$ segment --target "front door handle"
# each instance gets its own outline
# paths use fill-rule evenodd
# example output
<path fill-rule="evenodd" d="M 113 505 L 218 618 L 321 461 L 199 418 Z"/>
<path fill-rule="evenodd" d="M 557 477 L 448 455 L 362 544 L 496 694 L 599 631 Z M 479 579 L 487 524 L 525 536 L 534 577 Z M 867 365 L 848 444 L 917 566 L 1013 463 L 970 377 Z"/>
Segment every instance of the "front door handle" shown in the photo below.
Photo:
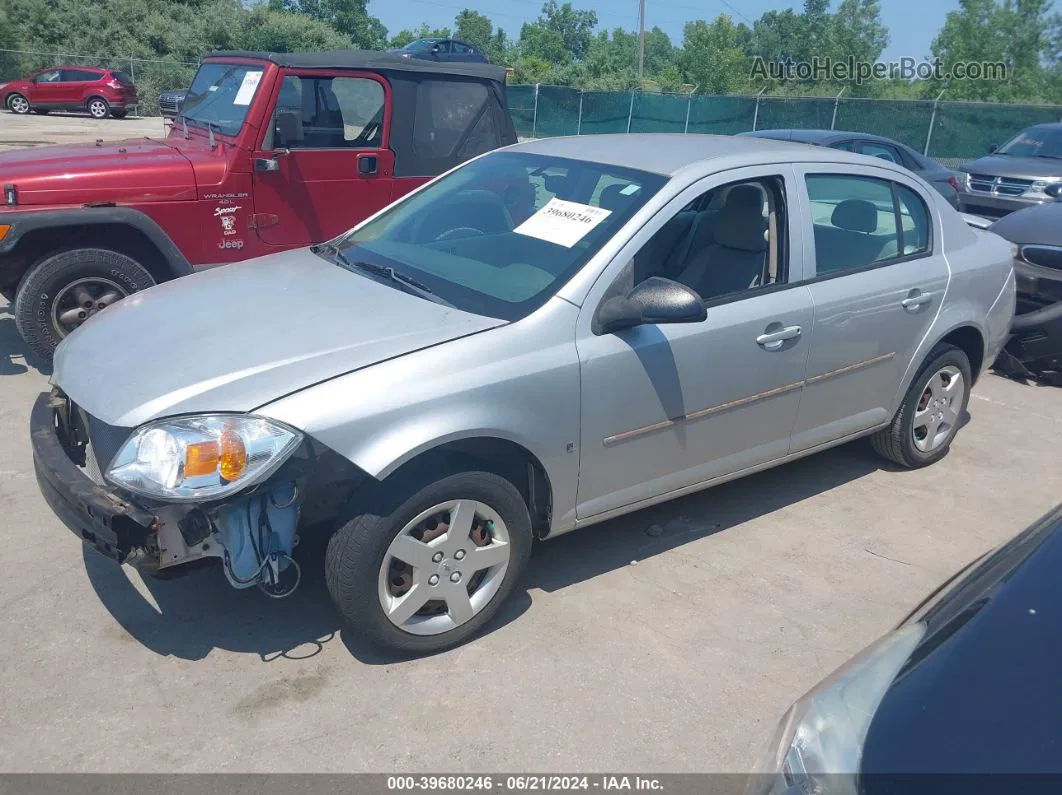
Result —
<path fill-rule="evenodd" d="M 901 301 L 901 305 L 908 310 L 914 310 L 930 302 L 933 299 L 934 293 L 922 293 L 916 290 L 908 297 Z"/>
<path fill-rule="evenodd" d="M 756 338 L 756 343 L 766 349 L 771 351 L 780 349 L 783 345 L 785 341 L 799 337 L 801 333 L 801 326 L 789 326 L 778 330 L 764 333 L 760 335 Z"/>

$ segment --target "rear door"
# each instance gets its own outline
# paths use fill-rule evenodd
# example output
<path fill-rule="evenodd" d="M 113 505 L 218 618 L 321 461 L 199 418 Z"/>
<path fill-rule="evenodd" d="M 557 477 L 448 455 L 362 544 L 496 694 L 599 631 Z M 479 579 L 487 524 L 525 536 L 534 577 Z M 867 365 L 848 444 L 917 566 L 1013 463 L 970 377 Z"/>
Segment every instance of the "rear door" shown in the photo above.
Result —
<path fill-rule="evenodd" d="M 95 70 L 79 69 L 63 69 L 63 103 L 70 106 L 78 106 L 84 104 L 92 93 L 103 90 L 102 79 L 103 73 Z"/>
<path fill-rule="evenodd" d="M 390 203 L 394 171 L 394 155 L 388 147 L 390 89 L 387 83 L 377 75 L 350 71 L 337 72 L 285 70 L 272 98 L 274 110 L 254 160 L 253 191 L 255 214 L 252 223 L 260 239 L 268 245 L 291 247 L 321 242 L 333 237 Z"/>
<path fill-rule="evenodd" d="M 808 285 L 815 307 L 806 382 L 793 432 L 792 452 L 805 450 L 884 423 L 889 419 L 892 401 L 915 352 L 929 330 L 941 306 L 950 274 L 930 198 L 914 180 L 898 173 L 823 164 L 797 165 L 800 181 L 798 192 L 814 225 L 805 234 L 805 261 L 814 265 Z"/>

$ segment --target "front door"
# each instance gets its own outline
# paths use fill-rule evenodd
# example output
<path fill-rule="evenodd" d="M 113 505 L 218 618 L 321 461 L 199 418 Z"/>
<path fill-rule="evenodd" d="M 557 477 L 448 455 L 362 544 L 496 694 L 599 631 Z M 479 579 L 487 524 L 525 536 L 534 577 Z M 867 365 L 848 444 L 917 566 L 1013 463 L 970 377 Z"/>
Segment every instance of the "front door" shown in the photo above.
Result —
<path fill-rule="evenodd" d="M 286 72 L 273 98 L 275 110 L 254 161 L 253 190 L 255 215 L 252 223 L 260 239 L 268 245 L 288 247 L 322 242 L 342 233 L 390 202 L 394 172 L 394 154 L 387 146 L 387 109 L 389 86 L 375 75 L 356 73 Z"/>
<path fill-rule="evenodd" d="M 787 165 L 764 169 L 740 169 L 712 177 L 685 191 L 636 236 L 590 292 L 580 317 L 576 343 L 581 365 L 581 450 L 577 516 L 583 520 L 786 456 L 803 384 L 813 310 L 809 289 L 801 284 L 802 264 L 799 224 L 789 216 L 785 197 L 792 194 L 794 174 Z M 625 289 L 657 274 L 695 288 L 707 305 L 707 320 L 700 323 L 642 326 L 614 333 L 594 334 L 593 317 L 607 289 Z M 614 269 L 626 260 L 629 264 L 621 272 Z"/>
<path fill-rule="evenodd" d="M 46 107 L 60 107 L 63 103 L 63 95 L 66 87 L 62 81 L 62 74 L 60 69 L 53 69 L 39 74 L 33 82 L 29 98 L 30 104 Z"/>
<path fill-rule="evenodd" d="M 805 390 L 793 435 L 794 453 L 885 423 L 891 416 L 893 400 L 914 355 L 940 309 L 949 278 L 949 268 L 941 250 L 941 240 L 921 188 L 905 176 L 858 176 L 824 164 L 798 168 L 801 178 L 800 193 L 814 225 L 807 236 L 806 260 L 814 265 L 814 276 L 808 284 L 816 306 Z"/>

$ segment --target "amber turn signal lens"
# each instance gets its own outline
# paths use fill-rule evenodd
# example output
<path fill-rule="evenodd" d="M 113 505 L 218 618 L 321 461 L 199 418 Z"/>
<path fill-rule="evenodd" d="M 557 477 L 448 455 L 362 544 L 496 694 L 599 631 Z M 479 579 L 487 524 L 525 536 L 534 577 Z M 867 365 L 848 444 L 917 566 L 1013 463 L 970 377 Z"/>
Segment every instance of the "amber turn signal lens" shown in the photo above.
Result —
<path fill-rule="evenodd" d="M 2 241 L 7 235 L 12 227 L 8 224 L 0 224 L 0 241 Z"/>
<path fill-rule="evenodd" d="M 246 447 L 240 435 L 234 430 L 228 429 L 223 432 L 221 439 L 220 472 L 222 478 L 229 482 L 237 480 L 246 470 L 247 462 Z"/>
<path fill-rule="evenodd" d="M 186 449 L 184 471 L 184 477 L 194 477 L 213 474 L 217 471 L 219 460 L 219 449 L 216 441 L 206 441 L 187 445 Z"/>

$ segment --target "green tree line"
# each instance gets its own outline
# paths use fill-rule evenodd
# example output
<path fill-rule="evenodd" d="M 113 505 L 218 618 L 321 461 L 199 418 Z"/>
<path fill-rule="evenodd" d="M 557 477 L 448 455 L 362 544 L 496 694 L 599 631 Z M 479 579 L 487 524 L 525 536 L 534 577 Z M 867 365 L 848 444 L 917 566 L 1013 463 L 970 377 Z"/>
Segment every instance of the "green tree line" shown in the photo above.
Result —
<path fill-rule="evenodd" d="M 621 28 L 599 29 L 597 13 L 553 0 L 544 1 L 539 17 L 510 33 L 479 12 L 468 8 L 457 14 L 452 27 L 407 29 L 392 33 L 367 10 L 367 0 L 265 0 L 247 5 L 237 0 L 2 0 L 0 50 L 27 50 L 162 60 L 149 71 L 153 89 L 179 87 L 188 80 L 186 61 L 194 61 L 211 49 L 238 49 L 286 51 L 346 48 L 382 49 L 402 46 L 419 37 L 453 36 L 483 48 L 492 62 L 513 68 L 515 83 L 544 83 L 604 90 L 639 88 L 669 92 L 695 91 L 702 94 L 764 93 L 812 96 L 845 93 L 846 97 L 929 98 L 944 90 L 948 99 L 1062 104 L 1062 14 L 1052 9 L 1052 0 L 960 0 L 932 41 L 932 52 L 941 73 L 922 80 L 897 76 L 859 81 L 854 74 L 784 72 L 766 66 L 807 62 L 877 62 L 889 43 L 889 32 L 881 19 L 879 0 L 805 0 L 801 9 L 771 10 L 751 21 L 726 14 L 686 22 L 679 42 L 657 27 L 646 31 L 643 80 L 638 81 L 638 34 Z M 946 79 L 957 63 L 1003 63 L 1007 78 Z M 0 52 L 0 77 L 10 77 L 30 63 L 24 55 Z"/>

